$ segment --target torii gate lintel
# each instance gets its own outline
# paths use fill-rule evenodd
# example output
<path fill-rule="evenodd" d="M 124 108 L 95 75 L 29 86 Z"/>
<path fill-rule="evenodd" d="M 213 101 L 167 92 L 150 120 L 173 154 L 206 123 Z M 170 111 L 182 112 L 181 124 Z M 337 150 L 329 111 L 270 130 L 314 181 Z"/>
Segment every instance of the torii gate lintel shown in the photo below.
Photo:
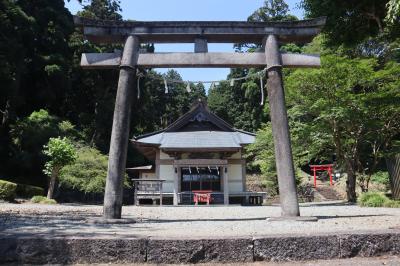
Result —
<path fill-rule="evenodd" d="M 123 178 L 126 163 L 131 105 L 136 87 L 136 68 L 141 67 L 252 67 L 260 66 L 267 67 L 267 88 L 275 150 L 275 154 L 282 212 L 283 217 L 295 217 L 300 215 L 296 189 L 293 163 L 282 76 L 282 67 L 319 67 L 320 63 L 318 56 L 283 54 L 279 52 L 278 42 L 308 42 L 320 31 L 325 22 L 325 18 L 319 18 L 310 20 L 286 22 L 130 22 L 100 21 L 74 17 L 75 24 L 83 27 L 85 36 L 91 41 L 116 43 L 126 39 L 122 55 L 118 52 L 109 54 L 82 54 L 81 67 L 90 68 L 120 68 L 120 73 L 113 120 L 103 214 L 104 219 L 121 219 Z M 208 53 L 207 42 L 264 43 L 265 53 Z M 167 43 L 186 42 L 195 43 L 194 53 L 166 53 L 144 54 L 139 51 L 140 43 L 161 42 Z"/>

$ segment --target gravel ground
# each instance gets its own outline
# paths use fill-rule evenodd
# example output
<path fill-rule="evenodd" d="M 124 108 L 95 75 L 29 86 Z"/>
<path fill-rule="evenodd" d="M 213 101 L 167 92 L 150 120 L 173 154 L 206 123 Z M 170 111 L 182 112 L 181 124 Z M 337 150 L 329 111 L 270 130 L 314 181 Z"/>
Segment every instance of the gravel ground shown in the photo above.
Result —
<path fill-rule="evenodd" d="M 137 223 L 123 224 L 92 224 L 87 222 L 88 218 L 101 217 L 102 206 L 76 205 L 61 204 L 55 205 L 23 204 L 16 204 L 0 203 L 0 234 L 6 235 L 13 234 L 35 234 L 57 236 L 57 235 L 88 236 L 92 235 L 110 237 L 114 236 L 137 237 L 177 238 L 184 237 L 202 238 L 274 235 L 290 235 L 297 234 L 306 235 L 374 230 L 373 231 L 385 230 L 395 228 L 399 231 L 400 225 L 400 209 L 378 208 L 362 208 L 337 202 L 320 204 L 306 204 L 301 206 L 301 216 L 318 216 L 318 222 L 270 221 L 266 221 L 266 217 L 279 217 L 281 208 L 277 206 L 259 206 L 255 207 L 235 206 L 181 206 L 177 207 L 169 206 L 160 207 L 156 206 L 123 206 L 123 217 L 136 219 Z"/>

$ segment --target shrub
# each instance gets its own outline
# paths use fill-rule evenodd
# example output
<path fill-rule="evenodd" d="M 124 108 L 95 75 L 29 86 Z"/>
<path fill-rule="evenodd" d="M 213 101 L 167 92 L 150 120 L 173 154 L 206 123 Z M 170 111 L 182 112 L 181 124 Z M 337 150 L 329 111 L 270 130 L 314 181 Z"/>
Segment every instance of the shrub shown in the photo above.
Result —
<path fill-rule="evenodd" d="M 384 207 L 391 208 L 400 208 L 400 201 L 390 200 L 384 203 Z"/>
<path fill-rule="evenodd" d="M 371 177 L 371 181 L 377 183 L 385 185 L 389 185 L 390 181 L 388 172 L 379 171 L 379 172 L 374 173 Z"/>
<path fill-rule="evenodd" d="M 63 168 L 60 173 L 60 183 L 62 187 L 69 188 L 86 193 L 103 193 L 105 188 L 108 164 L 108 156 L 102 154 L 97 149 L 84 146 L 82 146 L 77 149 L 77 158 L 75 162 Z M 125 178 L 124 186 L 129 187 L 126 175 Z"/>
<path fill-rule="evenodd" d="M 384 195 L 385 194 L 374 192 L 373 192 L 362 193 L 358 201 L 360 206 L 369 207 L 382 207 L 390 201 L 391 200 Z"/>
<path fill-rule="evenodd" d="M 11 201 L 15 199 L 16 193 L 17 184 L 8 181 L 0 180 L 0 199 Z"/>
<path fill-rule="evenodd" d="M 57 204 L 57 202 L 53 199 L 49 199 L 43 196 L 36 196 L 32 197 L 31 201 L 32 203 L 47 204 Z"/>
<path fill-rule="evenodd" d="M 17 184 L 16 193 L 19 197 L 28 198 L 30 198 L 37 195 L 44 195 L 44 189 L 40 187 L 22 184 Z"/>

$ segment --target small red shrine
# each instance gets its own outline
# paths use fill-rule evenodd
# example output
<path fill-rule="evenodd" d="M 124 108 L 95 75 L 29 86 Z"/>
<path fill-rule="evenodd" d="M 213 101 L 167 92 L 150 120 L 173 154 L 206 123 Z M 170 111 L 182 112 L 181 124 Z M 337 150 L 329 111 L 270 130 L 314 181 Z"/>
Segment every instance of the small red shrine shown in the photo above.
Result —
<path fill-rule="evenodd" d="M 330 181 L 330 186 L 334 185 L 333 184 L 332 175 L 333 164 L 326 164 L 324 165 L 309 165 L 312 171 L 313 171 L 314 181 L 314 187 L 316 187 L 316 175 L 317 171 L 327 171 L 329 175 Z"/>

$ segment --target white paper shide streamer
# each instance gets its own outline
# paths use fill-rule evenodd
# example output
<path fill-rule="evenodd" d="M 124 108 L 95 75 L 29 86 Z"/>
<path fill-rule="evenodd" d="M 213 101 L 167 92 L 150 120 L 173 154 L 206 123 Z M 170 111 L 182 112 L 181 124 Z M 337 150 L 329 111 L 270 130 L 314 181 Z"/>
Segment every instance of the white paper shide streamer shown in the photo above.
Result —
<path fill-rule="evenodd" d="M 165 90 L 165 94 L 168 94 L 169 92 L 168 84 L 166 79 L 164 77 L 164 84 Z"/>
<path fill-rule="evenodd" d="M 190 82 L 187 82 L 186 90 L 189 94 L 191 91 Z"/>
<path fill-rule="evenodd" d="M 260 105 L 263 106 L 264 104 L 264 89 L 263 78 L 260 74 L 260 82 L 261 96 L 261 100 Z"/>
<path fill-rule="evenodd" d="M 215 83 L 213 81 L 210 86 L 210 90 L 213 90 L 215 85 Z"/>

